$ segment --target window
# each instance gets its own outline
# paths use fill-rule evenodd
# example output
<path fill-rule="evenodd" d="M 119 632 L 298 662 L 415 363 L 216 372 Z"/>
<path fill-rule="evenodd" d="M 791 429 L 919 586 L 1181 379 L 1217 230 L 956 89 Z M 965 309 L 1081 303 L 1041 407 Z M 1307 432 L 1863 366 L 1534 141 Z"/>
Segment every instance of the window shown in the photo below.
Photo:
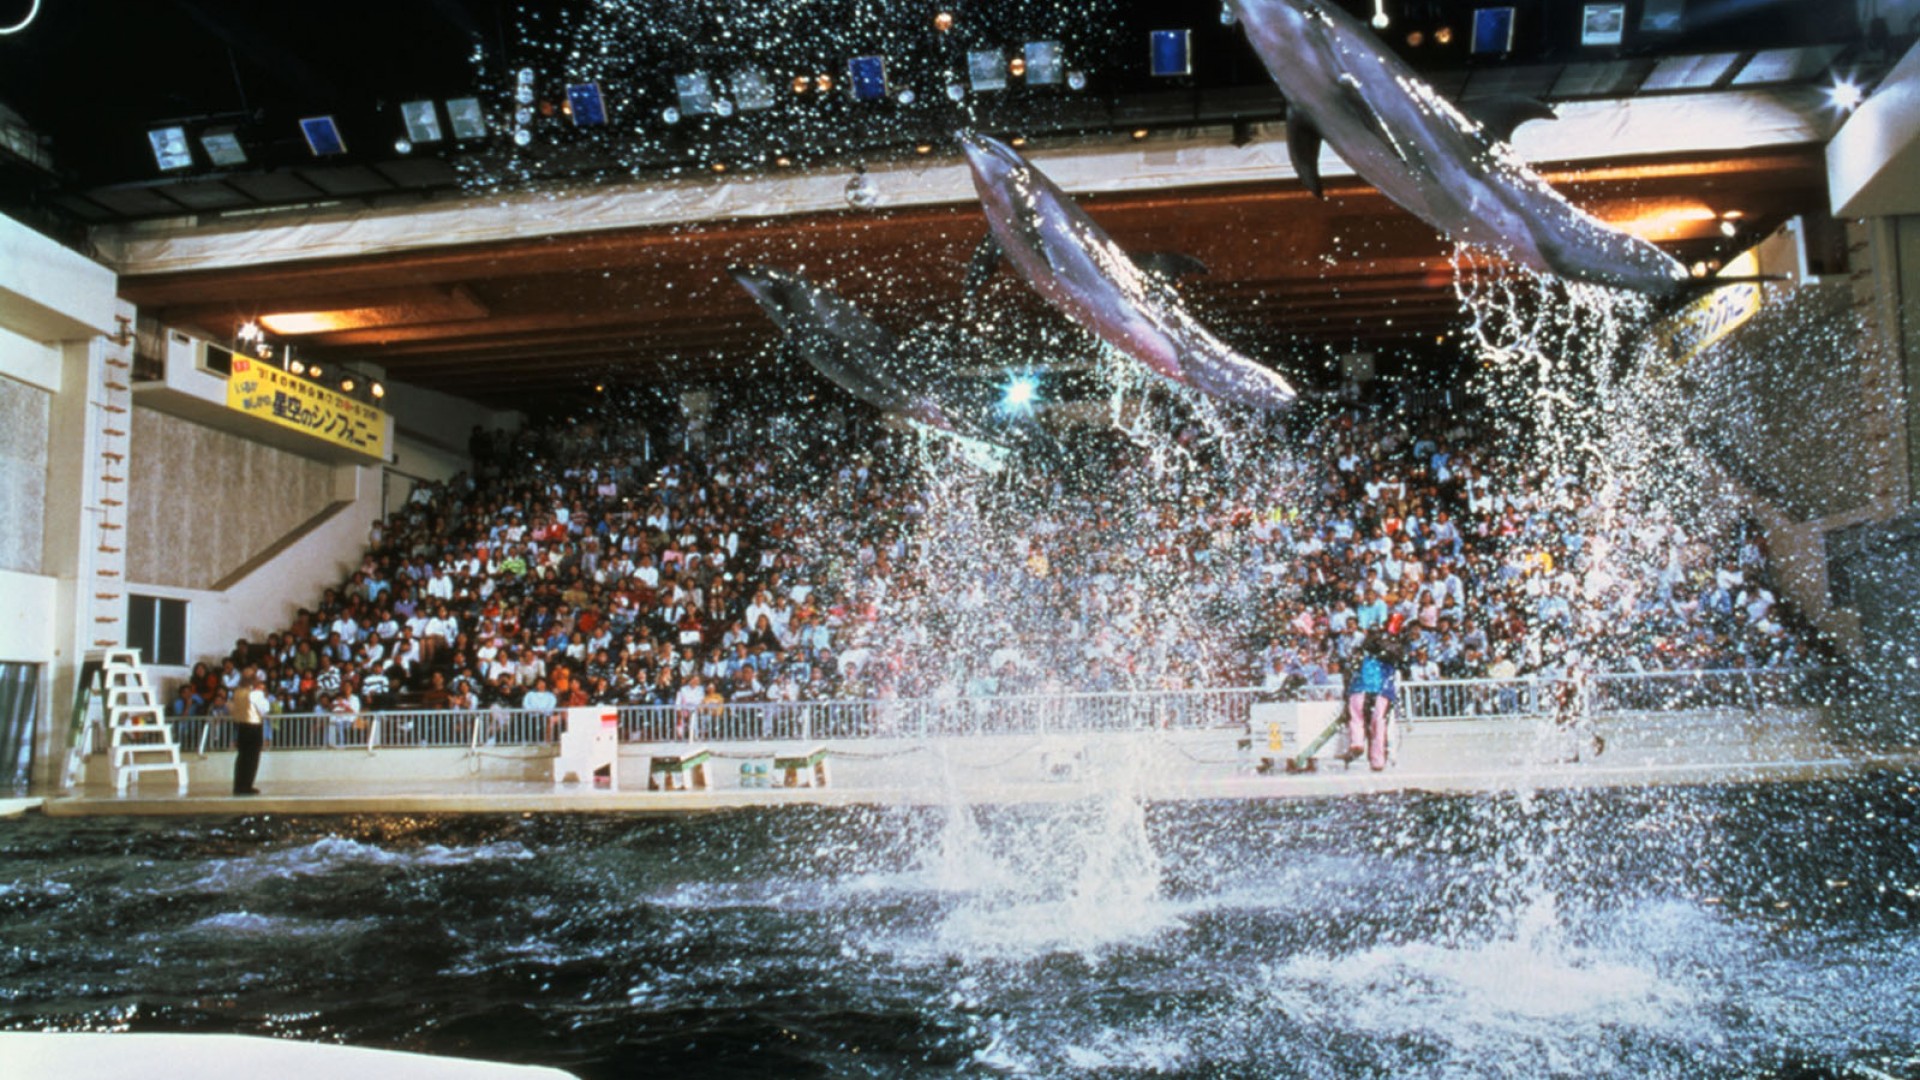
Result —
<path fill-rule="evenodd" d="M 187 614 L 188 601 L 130 594 L 128 608 L 127 645 L 139 650 L 144 663 L 157 665 L 178 666 L 186 664 Z"/>

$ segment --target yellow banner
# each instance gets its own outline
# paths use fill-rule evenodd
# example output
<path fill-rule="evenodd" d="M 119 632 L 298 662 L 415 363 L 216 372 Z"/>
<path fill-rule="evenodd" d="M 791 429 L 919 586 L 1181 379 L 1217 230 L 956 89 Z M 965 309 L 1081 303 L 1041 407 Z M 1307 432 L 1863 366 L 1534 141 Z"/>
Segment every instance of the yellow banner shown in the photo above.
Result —
<path fill-rule="evenodd" d="M 385 414 L 375 407 L 290 374 L 270 364 L 235 355 L 228 383 L 227 402 L 230 408 L 374 457 L 385 459 Z"/>
<path fill-rule="evenodd" d="M 1753 318 L 1761 309 L 1763 294 L 1760 282 L 1746 281 L 1718 288 L 1688 305 L 1672 316 L 1656 331 L 1674 367 L 1680 368 Z M 1758 273 L 1757 257 L 1750 251 L 1736 258 L 1725 267 L 1720 276 L 1749 277 Z"/>

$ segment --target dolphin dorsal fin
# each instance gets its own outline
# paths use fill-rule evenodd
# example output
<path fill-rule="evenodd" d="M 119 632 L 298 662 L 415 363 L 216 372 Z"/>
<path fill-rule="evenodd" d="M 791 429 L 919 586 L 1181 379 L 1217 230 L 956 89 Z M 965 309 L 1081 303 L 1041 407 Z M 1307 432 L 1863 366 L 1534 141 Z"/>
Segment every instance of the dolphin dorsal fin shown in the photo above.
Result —
<path fill-rule="evenodd" d="M 1554 120 L 1558 116 L 1550 106 L 1536 98 L 1519 95 L 1501 95 L 1484 99 L 1478 99 L 1461 106 L 1463 112 L 1483 125 L 1486 132 L 1499 141 L 1511 141 L 1513 131 L 1521 123 L 1531 120 Z"/>
<path fill-rule="evenodd" d="M 1290 159 L 1295 172 L 1305 188 L 1316 197 L 1323 197 L 1318 162 L 1322 140 L 1320 132 L 1304 115 L 1290 114 L 1286 120 L 1287 142 Z"/>

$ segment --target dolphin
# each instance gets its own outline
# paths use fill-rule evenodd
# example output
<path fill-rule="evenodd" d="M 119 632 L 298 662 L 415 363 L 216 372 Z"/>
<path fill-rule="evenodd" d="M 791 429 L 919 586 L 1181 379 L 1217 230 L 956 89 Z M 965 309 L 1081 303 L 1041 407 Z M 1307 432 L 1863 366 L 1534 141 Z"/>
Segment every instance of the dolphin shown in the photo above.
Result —
<path fill-rule="evenodd" d="M 1317 161 L 1323 138 L 1369 184 L 1455 241 L 1498 249 L 1518 263 L 1565 278 L 1674 298 L 1698 289 L 1684 265 L 1648 242 L 1614 228 L 1572 205 L 1527 165 L 1505 140 L 1519 121 L 1553 116 L 1543 103 L 1519 98 L 1498 99 L 1479 109 L 1485 119 L 1471 118 L 1434 90 L 1356 18 L 1329 0 L 1229 0 L 1253 47 L 1288 103 L 1288 142 L 1294 169 L 1310 191 L 1320 195 Z"/>
<path fill-rule="evenodd" d="M 895 335 L 872 321 L 848 300 L 794 272 L 763 266 L 736 266 L 728 270 L 785 333 L 787 344 L 816 370 L 860 400 L 948 435 L 1003 451 L 1007 449 L 982 438 L 981 428 L 972 418 L 980 412 L 956 380 L 909 355 Z"/>
<path fill-rule="evenodd" d="M 1276 373 L 1238 354 L 1191 317 L 1163 276 L 1145 270 L 1118 247 L 1108 234 L 1032 164 L 999 140 L 962 131 L 956 136 L 965 151 L 990 230 L 986 252 L 990 259 L 996 246 L 1017 272 L 1043 299 L 1104 341 L 1170 381 L 1219 397 L 1270 410 L 1286 408 L 1297 400 L 1294 388 Z"/>

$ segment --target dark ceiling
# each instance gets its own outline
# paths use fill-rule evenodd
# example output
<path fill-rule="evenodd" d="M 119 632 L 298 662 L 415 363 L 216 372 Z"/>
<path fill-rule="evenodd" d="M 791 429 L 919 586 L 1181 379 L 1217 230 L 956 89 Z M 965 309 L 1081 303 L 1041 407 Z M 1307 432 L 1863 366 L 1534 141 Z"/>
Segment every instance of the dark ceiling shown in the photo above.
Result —
<path fill-rule="evenodd" d="M 852 164 L 934 148 L 945 156 L 955 126 L 1064 140 L 1279 119 L 1285 109 L 1237 28 L 1224 25 L 1212 0 L 578 0 L 347 0 L 267 4 L 244 0 L 45 0 L 31 26 L 0 40 L 0 100 L 27 125 L 27 142 L 0 111 L 0 210 L 82 247 L 89 228 L 148 218 L 254 221 L 278 207 L 343 208 L 567 182 L 704 174 L 718 161 L 733 171 Z M 266 312 L 356 311 L 342 327 L 290 337 L 310 357 L 385 365 L 394 377 L 508 406 L 619 374 L 660 379 L 730 370 L 766 356 L 773 328 L 723 272 L 731 262 L 799 260 L 898 330 L 958 305 L 960 272 L 985 226 L 974 205 L 704 224 L 122 280 L 145 315 L 221 335 Z M 1187 251 L 1211 268 L 1183 285 L 1193 306 L 1234 344 L 1280 364 L 1285 343 L 1412 345 L 1459 325 L 1447 249 L 1429 229 L 1361 185 L 1336 183 L 1325 203 L 1278 183 L 1089 198 L 1089 209 L 1127 248 Z M 1467 48 L 1476 0 L 1384 0 L 1393 25 L 1382 35 L 1442 91 L 1463 99 L 1517 92 L 1562 101 L 1815 82 L 1882 63 L 1912 29 L 1859 25 L 1852 5 L 1822 0 L 1629 0 L 1619 46 L 1581 44 L 1581 2 L 1518 0 L 1512 49 L 1478 56 Z M 1601 216 L 1626 221 L 1667 200 L 1704 200 L 1745 215 L 1733 241 L 1704 219 L 1657 238 L 1685 261 L 1715 258 L 1795 214 L 1819 213 L 1826 200 L 1817 146 L 1736 157 L 1625 161 L 1553 173 L 1554 182 Z M 1085 89 L 1024 84 L 949 100 L 947 82 L 965 75 L 968 51 L 991 48 L 1013 57 L 1034 40 L 1059 40 L 1067 66 L 1086 73 Z M 397 151 L 403 101 L 466 97 L 483 102 L 488 134 Z M 679 74 L 712 72 L 718 94 L 742 97 L 733 75 L 757 66 L 776 90 L 770 108 L 665 121 Z M 1147 72 L 1147 32 L 1176 26 L 1192 30 L 1194 73 L 1165 79 Z M 870 53 L 887 57 L 888 98 L 857 103 L 844 91 L 849 58 Z M 173 123 L 194 139 L 192 165 L 162 174 L 148 145 L 149 130 Z M 610 123 L 582 129 L 564 111 L 568 83 L 591 79 L 602 88 Z M 336 118 L 348 152 L 315 158 L 297 121 L 320 113 Z M 197 137 L 230 126 L 249 155 L 245 165 L 214 168 Z M 512 140 L 520 69 L 534 69 L 526 146 Z M 20 20 L 33 0 L 0 0 L 0 28 Z M 1003 278 L 999 302 L 1032 313 L 1033 302 Z M 1370 15 L 1372 0 L 1343 0 Z"/>

